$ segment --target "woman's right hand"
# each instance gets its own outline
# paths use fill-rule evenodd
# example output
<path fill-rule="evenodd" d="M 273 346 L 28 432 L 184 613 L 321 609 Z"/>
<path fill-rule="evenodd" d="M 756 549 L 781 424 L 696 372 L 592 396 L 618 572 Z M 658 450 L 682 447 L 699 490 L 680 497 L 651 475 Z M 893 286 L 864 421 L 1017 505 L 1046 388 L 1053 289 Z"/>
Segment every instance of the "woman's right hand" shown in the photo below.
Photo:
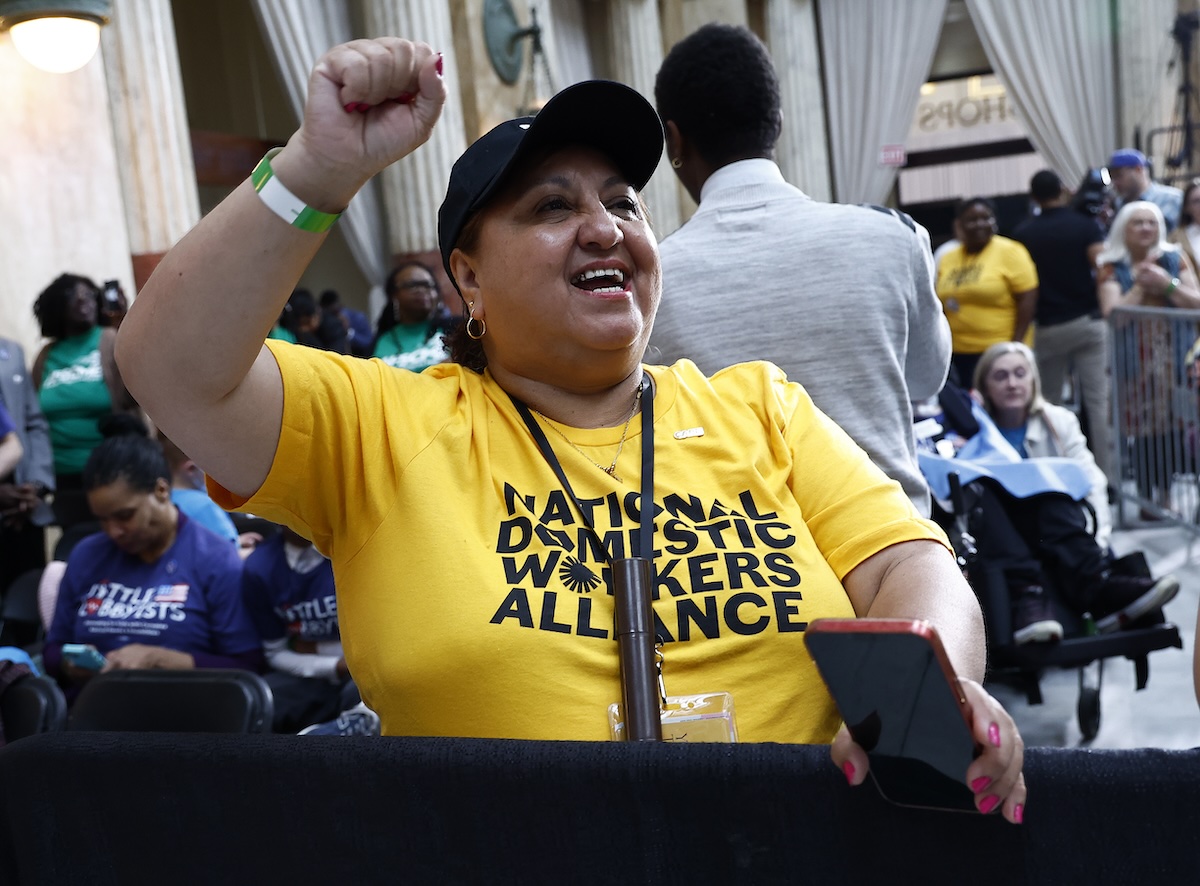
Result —
<path fill-rule="evenodd" d="M 423 144 L 429 137 L 445 101 L 446 89 L 441 72 L 443 58 L 428 45 L 393 37 L 349 41 L 333 48 L 319 59 L 310 76 L 302 126 L 271 164 L 282 182 L 309 205 L 326 212 L 342 211 L 356 192 L 375 174 Z"/>

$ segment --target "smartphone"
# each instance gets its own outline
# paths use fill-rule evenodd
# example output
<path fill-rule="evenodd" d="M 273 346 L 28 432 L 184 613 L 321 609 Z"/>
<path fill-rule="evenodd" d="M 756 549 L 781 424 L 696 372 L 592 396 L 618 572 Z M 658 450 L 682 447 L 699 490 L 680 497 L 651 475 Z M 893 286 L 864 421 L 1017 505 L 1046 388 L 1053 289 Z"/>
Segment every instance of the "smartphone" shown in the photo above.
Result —
<path fill-rule="evenodd" d="M 971 733 L 971 713 L 937 633 L 929 623 L 918 619 L 815 619 L 805 631 L 805 643 L 854 740 L 869 754 L 871 776 L 884 799 L 900 805 L 943 810 L 976 811 L 975 796 L 965 782 L 967 768 L 980 751 Z"/>
<path fill-rule="evenodd" d="M 104 667 L 107 662 L 106 657 L 93 646 L 86 644 L 63 644 L 62 653 L 64 659 L 75 666 L 86 670 L 99 671 Z"/>
<path fill-rule="evenodd" d="M 113 279 L 105 281 L 101 290 L 104 306 L 109 309 L 115 309 L 119 307 L 120 303 L 120 285 L 118 280 Z"/>

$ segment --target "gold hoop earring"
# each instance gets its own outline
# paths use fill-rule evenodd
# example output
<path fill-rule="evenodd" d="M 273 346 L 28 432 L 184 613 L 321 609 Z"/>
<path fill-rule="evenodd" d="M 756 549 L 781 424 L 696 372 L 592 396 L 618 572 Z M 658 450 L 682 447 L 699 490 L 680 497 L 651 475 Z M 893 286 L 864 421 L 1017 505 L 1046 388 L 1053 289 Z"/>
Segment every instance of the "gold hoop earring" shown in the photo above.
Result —
<path fill-rule="evenodd" d="M 473 311 L 474 302 L 472 300 L 468 306 L 468 318 L 465 325 L 467 336 L 473 340 L 479 340 L 483 338 L 486 333 L 486 321 L 476 318 L 469 312 Z M 478 324 L 478 334 L 474 334 L 472 327 L 473 322 Z"/>
<path fill-rule="evenodd" d="M 680 169 L 682 165 L 682 160 L 678 157 L 676 157 L 671 159 L 671 165 L 673 169 Z"/>

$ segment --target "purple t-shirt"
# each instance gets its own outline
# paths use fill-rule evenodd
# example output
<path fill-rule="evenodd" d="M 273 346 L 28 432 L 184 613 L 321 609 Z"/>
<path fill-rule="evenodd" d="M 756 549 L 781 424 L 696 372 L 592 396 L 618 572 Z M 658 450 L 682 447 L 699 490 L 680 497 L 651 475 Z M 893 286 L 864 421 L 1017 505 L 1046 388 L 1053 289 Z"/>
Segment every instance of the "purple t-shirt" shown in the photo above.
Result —
<path fill-rule="evenodd" d="M 195 655 L 235 656 L 261 649 L 261 641 L 240 598 L 241 562 L 232 545 L 180 514 L 175 543 L 152 564 L 123 552 L 102 532 L 81 540 L 71 553 L 60 587 L 54 618 L 46 639 L 47 647 L 70 643 L 92 644 L 103 654 L 131 643 L 164 647 Z"/>
<path fill-rule="evenodd" d="M 259 545 L 245 561 L 243 575 L 244 600 L 263 640 L 274 640 L 284 638 L 319 642 L 339 639 L 334 579 L 331 563 L 327 559 L 305 574 L 294 572 L 287 563 L 282 533 L 278 533 Z"/>

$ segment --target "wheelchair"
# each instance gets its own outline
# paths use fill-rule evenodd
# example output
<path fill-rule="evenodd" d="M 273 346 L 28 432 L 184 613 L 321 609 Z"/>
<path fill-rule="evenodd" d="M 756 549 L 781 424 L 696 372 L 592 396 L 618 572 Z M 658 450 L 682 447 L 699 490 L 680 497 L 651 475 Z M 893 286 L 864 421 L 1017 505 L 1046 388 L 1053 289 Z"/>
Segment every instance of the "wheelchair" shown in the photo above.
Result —
<path fill-rule="evenodd" d="M 1076 710 L 1079 727 L 1085 741 L 1092 741 L 1099 731 L 1101 716 L 1100 694 L 1105 660 L 1122 656 L 1133 662 L 1137 689 L 1144 689 L 1149 679 L 1149 653 L 1166 648 L 1183 648 L 1178 626 L 1166 621 L 1160 608 L 1123 629 L 1107 634 L 1094 634 L 1094 626 L 1066 604 L 1061 592 L 1048 579 L 1046 588 L 1056 615 L 1065 630 L 1061 641 L 1020 645 L 1014 643 L 1009 576 L 1031 566 L 1030 562 L 980 555 L 978 540 L 989 530 L 972 503 L 979 493 L 973 487 L 988 480 L 976 480 L 964 487 L 956 473 L 949 475 L 951 514 L 935 506 L 934 518 L 946 530 L 967 579 L 977 595 L 984 616 L 988 649 L 988 677 L 1011 683 L 1024 693 L 1031 706 L 1043 703 L 1040 680 L 1047 669 L 1079 669 L 1079 692 Z M 1150 576 L 1142 554 L 1132 554 L 1114 561 L 1112 568 L 1121 573 Z M 1044 576 L 1051 570 L 1040 570 Z"/>

